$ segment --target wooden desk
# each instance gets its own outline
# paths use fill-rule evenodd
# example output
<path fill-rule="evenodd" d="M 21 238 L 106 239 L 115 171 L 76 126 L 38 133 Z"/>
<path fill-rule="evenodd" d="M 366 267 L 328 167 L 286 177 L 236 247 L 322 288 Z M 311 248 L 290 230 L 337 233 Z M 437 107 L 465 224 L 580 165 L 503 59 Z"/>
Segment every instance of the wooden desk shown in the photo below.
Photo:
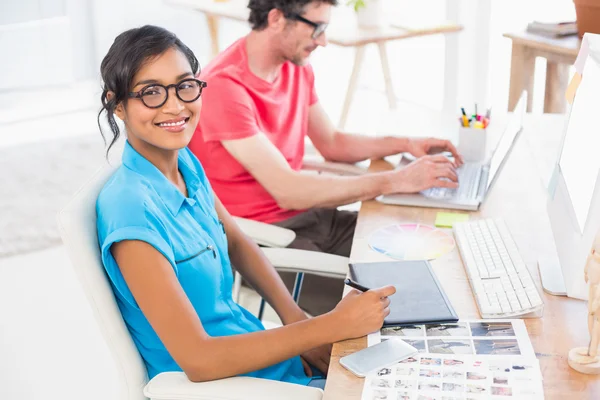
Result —
<path fill-rule="evenodd" d="M 361 66 L 363 62 L 366 44 L 375 44 L 378 48 L 389 106 L 395 110 L 397 103 L 394 92 L 387 52 L 385 45 L 388 41 L 405 39 L 429 35 L 453 33 L 462 30 L 462 26 L 451 23 L 421 27 L 413 27 L 391 26 L 368 29 L 358 27 L 355 21 L 348 21 L 333 18 L 331 24 L 326 32 L 328 40 L 332 44 L 344 47 L 352 47 L 356 48 L 355 58 L 349 84 L 347 90 L 338 127 L 342 130 L 346 123 L 354 94 L 356 90 Z M 248 0 L 229 0 L 225 1 L 203 0 L 166 0 L 167 3 L 177 6 L 186 7 L 206 14 L 211 38 L 213 56 L 219 53 L 218 32 L 218 23 L 220 17 L 246 22 L 248 19 L 249 11 L 247 7 Z M 448 82 L 444 90 L 449 90 L 451 82 Z"/>
<path fill-rule="evenodd" d="M 550 115 L 536 116 L 528 115 L 524 130 L 488 198 L 480 211 L 471 214 L 471 219 L 490 217 L 500 217 L 504 218 L 535 281 L 541 288 L 537 266 L 538 255 L 552 250 L 554 246 L 549 222 L 546 215 L 545 192 L 538 170 L 549 171 L 561 137 L 564 115 Z M 600 399 L 600 377 L 581 374 L 570 369 L 567 363 L 567 352 L 574 347 L 587 345 L 589 340 L 587 328 L 587 307 L 585 302 L 568 298 L 561 298 L 543 294 L 545 308 L 543 318 L 526 320 L 527 329 L 542 370 L 546 399 Z M 359 215 L 351 256 L 352 261 L 375 261 L 389 259 L 368 249 L 368 237 L 374 230 L 394 223 L 415 222 L 433 225 L 438 210 L 422 208 L 390 206 L 373 201 L 363 202 Z M 480 318 L 458 251 L 456 248 L 452 253 L 431 263 L 449 298 L 461 318 Z M 339 358 L 366 346 L 366 338 L 361 338 L 334 344 L 324 400 L 345 400 L 360 399 L 363 387 L 363 380 L 356 377 L 339 365 Z M 371 170 L 384 170 L 392 167 L 383 161 L 372 162 Z"/>
<path fill-rule="evenodd" d="M 569 78 L 568 67 L 574 63 L 579 51 L 580 41 L 576 35 L 562 38 L 550 38 L 525 32 L 523 33 L 506 33 L 502 36 L 512 39 L 512 51 L 509 96 L 509 110 L 513 110 L 523 90 L 528 91 L 528 112 L 532 112 L 533 89 L 535 62 L 535 57 L 542 57 L 547 59 L 547 67 L 545 88 L 544 113 L 564 113 L 566 106 L 565 94 Z"/>

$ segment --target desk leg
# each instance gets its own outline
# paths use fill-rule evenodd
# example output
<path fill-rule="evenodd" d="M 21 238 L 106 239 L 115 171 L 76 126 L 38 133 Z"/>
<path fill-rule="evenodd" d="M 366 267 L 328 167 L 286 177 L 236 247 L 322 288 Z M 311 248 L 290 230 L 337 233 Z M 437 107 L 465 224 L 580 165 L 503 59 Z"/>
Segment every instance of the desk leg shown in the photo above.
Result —
<path fill-rule="evenodd" d="M 211 15 L 206 15 L 207 19 L 207 22 L 211 39 L 212 55 L 213 59 L 219 52 L 219 20 L 217 16 Z"/>
<path fill-rule="evenodd" d="M 395 109 L 397 105 L 397 101 L 394 92 L 389 65 L 385 41 L 377 43 L 379 51 L 381 64 L 386 88 L 386 92 L 390 109 Z"/>
<path fill-rule="evenodd" d="M 548 62 L 547 65 L 545 88 L 544 113 L 564 113 L 566 108 L 566 101 L 565 94 L 568 83 L 568 65 Z"/>
<path fill-rule="evenodd" d="M 343 129 L 347 121 L 348 114 L 357 85 L 361 66 L 364 56 L 365 46 L 363 45 L 358 47 L 357 46 L 353 68 L 351 75 L 349 84 L 343 106 L 342 112 L 338 126 L 339 129 Z"/>
<path fill-rule="evenodd" d="M 533 96 L 533 82 L 535 63 L 535 58 L 532 54 L 526 47 L 513 42 L 512 51 L 509 96 L 508 110 L 513 111 L 523 90 L 527 91 L 528 97 L 527 112 L 532 112 Z"/>

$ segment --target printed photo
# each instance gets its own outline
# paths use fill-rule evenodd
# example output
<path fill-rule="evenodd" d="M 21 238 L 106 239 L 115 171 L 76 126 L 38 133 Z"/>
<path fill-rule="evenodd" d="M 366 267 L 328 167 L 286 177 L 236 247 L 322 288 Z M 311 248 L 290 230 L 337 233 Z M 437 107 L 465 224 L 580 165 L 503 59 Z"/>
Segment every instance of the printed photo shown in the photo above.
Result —
<path fill-rule="evenodd" d="M 497 371 L 501 372 L 505 372 L 509 373 L 511 370 L 512 365 L 508 362 L 505 360 L 498 360 L 490 359 L 488 362 L 489 367 L 488 365 L 489 370 L 493 372 Z"/>
<path fill-rule="evenodd" d="M 510 387 L 499 387 L 493 386 L 492 385 L 491 390 L 492 395 L 499 396 L 512 396 L 512 388 Z"/>
<path fill-rule="evenodd" d="M 467 372 L 467 380 L 486 380 L 487 378 L 488 377 L 484 374 L 477 372 L 469 372 L 471 371 Z"/>
<path fill-rule="evenodd" d="M 514 371 L 529 371 L 533 369 L 533 366 L 528 364 L 513 364 L 512 369 Z"/>
<path fill-rule="evenodd" d="M 372 394 L 372 400 L 391 400 L 393 399 L 389 396 L 387 391 L 378 390 L 374 390 Z"/>
<path fill-rule="evenodd" d="M 434 382 L 420 381 L 418 385 L 418 389 L 424 391 L 440 391 L 441 389 L 441 384 L 438 382 Z"/>
<path fill-rule="evenodd" d="M 411 400 L 411 394 L 408 392 L 397 392 L 397 395 L 396 400 Z"/>
<path fill-rule="evenodd" d="M 517 396 L 521 396 L 523 397 L 528 396 L 530 397 L 538 394 L 538 391 L 533 388 L 529 387 L 518 387 L 513 389 L 514 395 Z"/>
<path fill-rule="evenodd" d="M 415 368 L 409 367 L 397 367 L 396 370 L 396 375 L 409 377 L 413 377 L 418 375 L 417 371 Z"/>
<path fill-rule="evenodd" d="M 451 366 L 462 365 L 465 363 L 461 360 L 451 359 L 445 359 L 442 363 L 446 366 Z"/>
<path fill-rule="evenodd" d="M 516 339 L 505 339 L 485 340 L 481 340 L 475 339 L 474 342 L 475 349 L 475 353 L 479 355 L 483 354 L 488 355 L 520 355 L 521 353 Z"/>
<path fill-rule="evenodd" d="M 440 371 L 436 370 L 428 369 L 421 369 L 419 373 L 420 378 L 421 377 L 434 378 L 440 378 Z"/>
<path fill-rule="evenodd" d="M 512 326 L 512 323 L 508 322 L 471 322 L 470 325 L 472 336 L 516 336 Z"/>
<path fill-rule="evenodd" d="M 391 388 L 391 382 L 385 379 L 375 379 L 371 381 L 371 386 L 377 388 Z"/>
<path fill-rule="evenodd" d="M 401 339 L 408 344 L 409 344 L 417 349 L 419 353 L 426 353 L 427 351 L 426 347 L 425 340 L 413 339 Z"/>
<path fill-rule="evenodd" d="M 419 325 L 407 325 L 409 326 L 393 327 L 387 327 L 380 330 L 381 336 L 398 336 L 419 337 L 423 337 L 425 332 L 423 326 Z"/>
<path fill-rule="evenodd" d="M 464 386 L 461 384 L 444 382 L 442 386 L 442 390 L 446 392 L 453 392 L 460 393 L 464 392 Z"/>
<path fill-rule="evenodd" d="M 462 339 L 429 339 L 428 344 L 429 352 L 437 354 L 473 354 L 473 349 L 470 340 Z"/>
<path fill-rule="evenodd" d="M 420 364 L 423 365 L 431 365 L 440 366 L 441 364 L 441 359 L 437 358 L 423 357 L 422 356 Z"/>
<path fill-rule="evenodd" d="M 503 377 L 497 376 L 493 378 L 493 383 L 496 384 L 504 385 L 508 385 L 508 377 Z"/>
<path fill-rule="evenodd" d="M 488 393 L 486 387 L 479 385 L 467 384 L 466 387 L 466 392 L 469 393 Z"/>
<path fill-rule="evenodd" d="M 391 368 L 383 368 L 378 371 L 377 370 L 377 375 L 380 376 L 385 376 L 390 375 L 392 371 Z"/>
<path fill-rule="evenodd" d="M 436 324 L 426 325 L 426 336 L 470 336 L 470 332 L 467 323 L 457 323 L 453 324 Z"/>
<path fill-rule="evenodd" d="M 413 357 L 409 357 L 409 358 L 403 360 L 398 363 L 403 364 L 410 364 L 417 363 L 418 360 L 417 359 Z"/>
<path fill-rule="evenodd" d="M 396 380 L 394 386 L 397 389 L 404 389 L 411 390 L 415 388 L 416 388 L 416 381 L 412 380 L 407 380 L 403 379 L 401 380 Z"/>
<path fill-rule="evenodd" d="M 461 379 L 459 380 L 465 379 L 465 374 L 463 371 L 455 370 L 444 370 L 443 373 L 443 378 L 452 379 Z"/>

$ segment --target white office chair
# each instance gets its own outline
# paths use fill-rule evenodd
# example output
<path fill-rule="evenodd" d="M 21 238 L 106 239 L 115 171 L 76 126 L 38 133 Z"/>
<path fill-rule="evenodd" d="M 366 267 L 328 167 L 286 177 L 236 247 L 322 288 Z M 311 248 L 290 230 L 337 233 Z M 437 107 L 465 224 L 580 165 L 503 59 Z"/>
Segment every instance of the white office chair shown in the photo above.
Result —
<path fill-rule="evenodd" d="M 103 186 L 114 171 L 116 167 L 106 167 L 100 171 L 82 188 L 58 215 L 58 222 L 62 238 L 75 270 L 104 337 L 111 351 L 116 364 L 120 381 L 118 400 L 205 400 L 262 400 L 266 399 L 321 400 L 323 393 L 321 389 L 270 380 L 247 377 L 236 377 L 200 383 L 191 383 L 183 372 L 171 372 L 161 373 L 148 382 L 147 370 L 123 320 L 102 264 L 96 228 L 96 199 Z"/>
<path fill-rule="evenodd" d="M 346 278 L 348 270 L 349 258 L 318 252 L 286 248 L 295 238 L 295 231 L 273 225 L 237 217 L 233 217 L 243 232 L 261 246 L 264 253 L 277 270 L 297 273 L 292 294 L 294 300 L 298 302 L 304 274 L 309 273 L 327 277 Z M 349 176 L 367 173 L 368 165 L 362 165 L 339 163 L 325 161 L 312 144 L 309 138 L 305 138 L 305 155 L 303 159 L 302 171 L 306 173 L 342 175 Z M 236 271 L 234 278 L 233 299 L 238 303 L 242 282 L 242 276 Z M 263 299 L 257 316 L 262 319 L 264 304 Z"/>
<path fill-rule="evenodd" d="M 278 271 L 287 272 L 294 272 L 298 274 L 292 295 L 297 302 L 299 296 L 303 274 L 306 273 L 328 277 L 343 278 L 347 276 L 349 259 L 345 257 L 319 252 L 286 248 L 295 238 L 295 231 L 273 225 L 237 217 L 233 218 L 243 232 L 255 241 L 258 245 L 263 246 L 261 249 L 271 263 Z M 234 301 L 238 301 L 243 277 L 235 271 L 233 294 Z M 261 318 L 263 303 L 259 312 Z"/>

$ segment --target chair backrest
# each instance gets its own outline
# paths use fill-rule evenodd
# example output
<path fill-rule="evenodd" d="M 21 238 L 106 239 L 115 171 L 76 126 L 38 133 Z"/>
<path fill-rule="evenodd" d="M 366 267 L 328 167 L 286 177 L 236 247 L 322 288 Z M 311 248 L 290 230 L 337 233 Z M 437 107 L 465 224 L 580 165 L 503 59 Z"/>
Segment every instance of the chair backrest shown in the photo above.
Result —
<path fill-rule="evenodd" d="M 86 295 L 104 337 L 111 351 L 117 367 L 120 381 L 119 390 L 119 400 L 147 400 L 143 393 L 143 389 L 148 380 L 146 368 L 125 324 L 117 304 L 109 281 L 102 264 L 96 225 L 96 200 L 103 186 L 118 167 L 108 165 L 95 174 L 92 179 L 79 190 L 65 207 L 58 215 L 58 223 L 62 239 L 69 255 L 75 271 Z"/>

